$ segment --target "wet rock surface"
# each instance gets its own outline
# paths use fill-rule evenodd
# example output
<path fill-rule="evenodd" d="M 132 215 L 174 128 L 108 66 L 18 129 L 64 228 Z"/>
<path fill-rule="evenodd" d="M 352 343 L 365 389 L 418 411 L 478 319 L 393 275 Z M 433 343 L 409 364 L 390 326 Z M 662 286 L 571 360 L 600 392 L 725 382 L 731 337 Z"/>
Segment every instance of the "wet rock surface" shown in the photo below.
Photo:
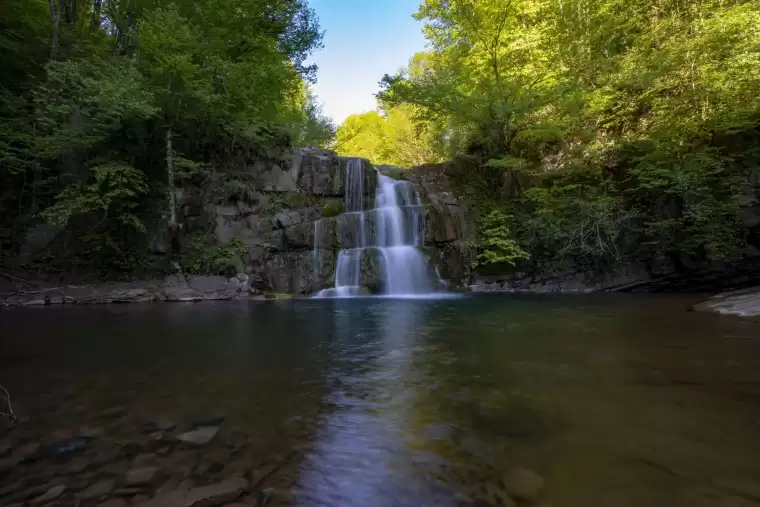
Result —
<path fill-rule="evenodd" d="M 716 295 L 704 302 L 698 304 L 693 307 L 694 311 L 753 318 L 760 318 L 760 287 Z"/>

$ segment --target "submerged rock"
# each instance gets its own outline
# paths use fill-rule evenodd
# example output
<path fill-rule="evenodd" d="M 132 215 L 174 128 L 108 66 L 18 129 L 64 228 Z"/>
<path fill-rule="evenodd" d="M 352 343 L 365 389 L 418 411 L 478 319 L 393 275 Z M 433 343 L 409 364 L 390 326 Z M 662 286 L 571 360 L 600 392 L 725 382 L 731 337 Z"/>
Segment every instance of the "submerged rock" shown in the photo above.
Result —
<path fill-rule="evenodd" d="M 219 431 L 219 427 L 207 426 L 180 434 L 177 438 L 182 442 L 192 445 L 197 445 L 199 446 L 208 444 L 217 434 Z"/>
<path fill-rule="evenodd" d="M 81 452 L 87 449 L 88 445 L 88 441 L 83 438 L 73 438 L 56 443 L 53 447 L 53 451 L 56 456 L 65 457 Z"/>
<path fill-rule="evenodd" d="M 504 476 L 504 482 L 505 488 L 510 496 L 517 500 L 528 502 L 535 502 L 540 496 L 543 490 L 545 484 L 544 480 L 533 471 L 518 467 L 514 467 L 507 471 Z"/>
<path fill-rule="evenodd" d="M 236 501 L 248 488 L 248 483 L 243 477 L 236 477 L 226 481 L 202 487 L 194 488 L 186 492 L 180 491 L 175 491 L 168 493 L 158 495 L 151 499 L 145 502 L 135 502 L 134 505 L 138 507 L 214 507 Z"/>
<path fill-rule="evenodd" d="M 225 413 L 215 413 L 199 417 L 194 419 L 191 425 L 194 428 L 216 426 L 220 426 L 223 422 L 225 418 Z"/>
<path fill-rule="evenodd" d="M 126 473 L 124 479 L 124 484 L 127 486 L 145 486 L 154 483 L 157 479 L 161 470 L 156 467 L 143 467 L 141 468 L 133 468 Z"/>
<path fill-rule="evenodd" d="M 66 488 L 64 485 L 58 485 L 50 488 L 47 492 L 31 501 L 32 505 L 42 504 L 53 501 L 61 495 L 62 495 Z"/>
<path fill-rule="evenodd" d="M 91 500 L 103 497 L 109 494 L 115 488 L 115 481 L 111 479 L 103 480 L 93 484 L 76 495 L 78 500 Z"/>

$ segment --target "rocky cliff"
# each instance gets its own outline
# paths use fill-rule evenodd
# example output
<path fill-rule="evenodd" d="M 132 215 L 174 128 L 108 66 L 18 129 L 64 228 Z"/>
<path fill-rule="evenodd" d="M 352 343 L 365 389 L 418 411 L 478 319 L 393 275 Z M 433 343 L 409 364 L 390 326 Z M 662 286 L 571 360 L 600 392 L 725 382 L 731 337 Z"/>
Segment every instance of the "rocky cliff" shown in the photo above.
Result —
<path fill-rule="evenodd" d="M 268 163 L 258 160 L 246 167 L 252 183 L 249 191 L 224 203 L 209 205 L 205 203 L 203 194 L 194 188 L 177 189 L 179 214 L 183 225 L 183 233 L 187 238 L 210 228 L 216 241 L 223 246 L 238 238 L 245 243 L 244 270 L 250 278 L 250 285 L 253 291 L 306 294 L 332 285 L 337 252 L 341 246 L 351 242 L 350 227 L 339 227 L 339 223 L 350 222 L 350 216 L 342 214 L 346 185 L 345 176 L 348 159 L 326 150 L 312 149 L 295 149 Z M 376 176 L 368 161 L 362 160 L 365 170 L 364 190 L 367 201 L 373 200 Z"/>

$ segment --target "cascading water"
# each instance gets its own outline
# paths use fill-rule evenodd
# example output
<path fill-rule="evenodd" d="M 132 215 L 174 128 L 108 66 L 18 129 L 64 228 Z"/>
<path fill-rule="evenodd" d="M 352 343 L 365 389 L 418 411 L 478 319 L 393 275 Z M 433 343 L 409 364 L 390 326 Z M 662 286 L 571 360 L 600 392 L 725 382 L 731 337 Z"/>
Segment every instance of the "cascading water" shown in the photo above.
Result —
<path fill-rule="evenodd" d="M 374 209 L 364 210 L 364 170 L 360 159 L 351 159 L 347 165 L 345 179 L 345 212 L 340 219 L 341 237 L 349 237 L 352 243 L 339 251 L 335 274 L 335 287 L 320 291 L 315 297 L 353 297 L 362 294 L 362 265 L 374 257 L 379 266 L 380 289 L 384 295 L 397 297 L 416 296 L 434 293 L 440 282 L 434 277 L 426 259 L 419 249 L 423 244 L 425 231 L 424 212 L 417 188 L 410 181 L 397 181 L 378 172 Z"/>

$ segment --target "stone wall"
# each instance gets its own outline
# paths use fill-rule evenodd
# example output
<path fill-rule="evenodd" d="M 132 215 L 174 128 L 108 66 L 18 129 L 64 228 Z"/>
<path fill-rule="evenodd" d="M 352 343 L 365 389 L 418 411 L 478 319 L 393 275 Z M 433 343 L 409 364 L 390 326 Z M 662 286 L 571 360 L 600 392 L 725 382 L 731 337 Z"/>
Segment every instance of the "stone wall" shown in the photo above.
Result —
<path fill-rule="evenodd" d="M 353 228 L 339 226 L 342 216 L 325 216 L 338 213 L 342 209 L 345 192 L 345 171 L 349 158 L 339 156 L 329 150 L 313 149 L 296 149 L 275 160 L 250 162 L 246 168 L 246 176 L 252 183 L 253 193 L 242 198 L 232 198 L 222 203 L 209 203 L 207 197 L 197 189 L 177 189 L 177 203 L 185 237 L 209 230 L 220 245 L 229 244 L 233 238 L 242 238 L 247 245 L 246 274 L 250 276 L 253 291 L 305 294 L 332 286 L 338 249 L 351 240 L 339 237 L 339 230 L 345 234 Z M 365 167 L 365 198 L 368 204 L 373 201 L 377 175 L 368 161 L 362 160 Z M 321 221 L 317 241 L 320 252 L 315 252 L 315 223 Z"/>

